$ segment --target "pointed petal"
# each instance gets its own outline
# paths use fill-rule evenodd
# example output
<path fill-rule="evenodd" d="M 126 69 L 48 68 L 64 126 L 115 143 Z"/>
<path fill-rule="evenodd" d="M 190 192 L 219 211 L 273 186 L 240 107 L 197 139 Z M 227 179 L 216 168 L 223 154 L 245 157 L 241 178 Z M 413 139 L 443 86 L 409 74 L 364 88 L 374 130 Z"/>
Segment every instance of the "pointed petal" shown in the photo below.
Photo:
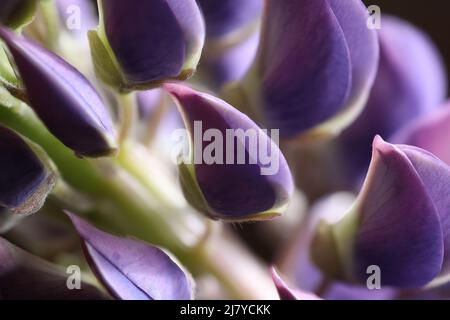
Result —
<path fill-rule="evenodd" d="M 20 36 L 16 35 L 4 28 L 0 28 L 0 36 L 6 43 L 11 52 L 25 86 L 31 106 L 50 131 L 62 142 L 81 156 L 97 156 L 110 155 L 116 151 L 114 132 L 111 118 L 99 95 L 85 77 L 61 58 L 32 42 Z"/>
<path fill-rule="evenodd" d="M 184 118 L 186 127 L 192 136 L 193 154 L 197 154 L 194 158 L 194 179 L 200 189 L 201 195 L 209 212 L 205 212 L 213 217 L 228 220 L 240 220 L 269 218 L 279 214 L 285 209 L 293 192 L 293 184 L 291 174 L 285 159 L 278 147 L 252 120 L 223 101 L 208 94 L 197 92 L 185 86 L 178 84 L 167 84 L 163 87 L 178 101 L 180 111 Z M 201 134 L 200 139 L 208 129 L 215 130 L 222 138 L 222 143 L 217 151 L 221 159 L 214 159 L 210 165 L 203 157 L 205 148 L 211 143 L 207 141 L 199 141 L 192 134 Z M 239 129 L 244 133 L 254 134 L 255 139 L 253 145 L 236 137 L 227 140 L 227 130 L 233 134 Z M 260 156 L 262 152 L 272 155 L 270 162 L 264 164 Z M 245 158 L 244 164 L 238 164 L 238 147 L 243 150 L 242 154 Z M 228 140 L 234 141 L 232 148 L 226 146 Z M 263 174 L 265 169 L 274 170 L 266 175 Z M 253 165 L 250 160 L 255 160 Z"/>
<path fill-rule="evenodd" d="M 0 300 L 101 300 L 106 299 L 105 295 L 95 287 L 86 283 L 81 283 L 81 289 L 73 290 L 69 290 L 67 286 L 68 274 L 61 268 L 30 254 L 15 246 L 6 240 L 0 237 Z"/>
<path fill-rule="evenodd" d="M 385 142 L 378 136 L 374 141 L 372 162 L 357 205 L 357 210 L 362 214 L 354 245 L 354 271 L 359 279 L 367 278 L 366 270 L 369 265 L 378 265 L 381 270 L 381 284 L 402 287 L 412 287 L 423 286 L 432 280 L 441 270 L 444 249 L 443 236 L 438 212 L 421 179 L 408 157 L 397 147 Z"/>
<path fill-rule="evenodd" d="M 271 269 L 271 273 L 273 281 L 277 289 L 280 299 L 281 300 L 299 300 L 296 296 L 294 292 L 291 290 L 280 276 L 274 266 Z"/>
<path fill-rule="evenodd" d="M 291 290 L 280 276 L 274 266 L 271 270 L 273 280 L 279 294 L 280 300 L 322 300 L 315 295 L 311 293 L 303 292 L 299 290 Z"/>
<path fill-rule="evenodd" d="M 115 297 L 125 300 L 185 300 L 192 299 L 192 290 L 190 280 L 183 270 L 165 253 L 159 248 L 137 240 L 126 238 L 122 238 L 108 234 L 95 228 L 80 218 L 73 214 L 66 212 L 73 223 L 83 241 L 86 256 L 101 281 Z"/>

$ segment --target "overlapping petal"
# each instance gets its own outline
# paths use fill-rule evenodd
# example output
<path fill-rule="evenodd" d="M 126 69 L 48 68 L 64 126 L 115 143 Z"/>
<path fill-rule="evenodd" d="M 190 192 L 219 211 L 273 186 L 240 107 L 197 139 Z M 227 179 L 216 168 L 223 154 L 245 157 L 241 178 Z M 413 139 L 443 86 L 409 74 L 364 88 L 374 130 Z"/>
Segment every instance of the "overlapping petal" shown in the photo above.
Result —
<path fill-rule="evenodd" d="M 185 189 L 189 193 L 195 191 L 195 195 L 191 194 L 188 198 L 199 209 L 214 218 L 229 220 L 244 220 L 269 218 L 279 214 L 283 211 L 288 203 L 293 191 L 292 179 L 287 163 L 278 147 L 252 120 L 223 101 L 208 94 L 197 92 L 185 86 L 178 84 L 166 84 L 164 87 L 177 101 L 191 140 L 191 156 L 195 156 L 187 166 L 180 166 L 180 176 Z M 221 156 L 210 163 L 202 158 L 212 141 L 217 147 L 215 153 Z M 203 140 L 203 134 L 208 131 L 213 132 L 222 137 L 220 142 L 214 136 Z M 267 153 L 272 159 L 266 163 L 262 159 L 261 154 Z M 239 150 L 243 151 L 241 156 L 245 157 L 244 161 L 239 161 Z M 236 129 L 244 135 L 235 135 Z M 268 174 L 263 174 L 266 169 Z M 253 143 L 246 140 L 251 139 Z M 253 137 L 249 138 L 246 134 Z"/>
<path fill-rule="evenodd" d="M 258 57 L 244 85 L 251 95 L 258 95 L 253 107 L 271 127 L 280 128 L 283 137 L 292 138 L 312 129 L 315 135 L 338 133 L 356 117 L 364 105 L 375 76 L 378 60 L 378 44 L 375 31 L 368 29 L 366 24 L 368 13 L 360 0 L 353 0 L 344 2 L 322 0 L 316 1 L 297 0 L 293 1 L 268 1 L 267 5 Z"/>
<path fill-rule="evenodd" d="M 344 278 L 351 281 L 366 281 L 369 268 L 374 266 L 380 269 L 381 284 L 398 287 L 422 287 L 440 276 L 448 273 L 448 252 L 450 176 L 450 167 L 433 155 L 422 149 L 406 145 L 391 145 L 378 136 L 374 139 L 372 160 L 364 183 L 357 200 L 345 216 L 336 223 L 327 224 L 330 229 L 323 229 L 316 237 L 316 260 L 325 271 L 327 255 L 320 255 L 320 248 L 329 250 L 328 258 L 334 254 L 335 276 Z"/>
<path fill-rule="evenodd" d="M 356 208 L 360 215 L 360 224 L 357 230 L 354 246 L 354 268 L 358 278 L 363 279 L 367 276 L 366 270 L 369 265 L 376 265 L 380 267 L 382 283 L 402 287 L 412 287 L 425 285 L 440 273 L 442 265 L 444 251 L 443 232 L 439 212 L 433 197 L 411 159 L 405 151 L 405 147 L 399 147 L 388 144 L 378 137 L 374 140 L 374 148 L 372 162 Z"/>
<path fill-rule="evenodd" d="M 150 87 L 162 81 L 169 79 L 185 79 L 192 75 L 195 70 L 200 57 L 204 41 L 205 27 L 201 13 L 195 0 L 168 0 L 107 1 L 101 0 L 100 5 L 100 24 L 98 36 L 104 46 L 109 57 L 118 68 L 117 75 L 108 75 L 112 77 L 120 77 L 114 81 L 120 82 L 121 90 Z M 93 45 L 95 35 L 91 34 L 91 44 L 98 73 L 101 77 L 112 70 L 103 70 L 99 72 L 99 68 L 104 62 L 98 60 L 106 57 L 96 58 L 99 48 Z"/>

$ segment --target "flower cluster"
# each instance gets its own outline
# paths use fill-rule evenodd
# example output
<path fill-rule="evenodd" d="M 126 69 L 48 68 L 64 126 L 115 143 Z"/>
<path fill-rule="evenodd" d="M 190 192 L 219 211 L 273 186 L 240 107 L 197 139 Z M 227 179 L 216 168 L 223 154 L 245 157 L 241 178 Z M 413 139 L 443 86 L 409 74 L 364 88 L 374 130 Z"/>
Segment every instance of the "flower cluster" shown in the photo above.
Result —
<path fill-rule="evenodd" d="M 420 30 L 399 18 L 383 16 L 380 30 L 368 28 L 369 13 L 361 0 L 153 0 L 111 1 L 69 0 L 27 1 L 3 0 L 0 5 L 0 299 L 74 299 L 177 300 L 222 298 L 307 300 L 355 298 L 359 299 L 450 298 L 446 288 L 450 274 L 450 152 L 445 140 L 450 133 L 450 106 L 445 103 L 447 81 L 441 56 L 429 38 Z M 256 222 L 239 231 L 229 223 Z M 98 280 L 95 285 L 83 281 L 92 276 Z"/>

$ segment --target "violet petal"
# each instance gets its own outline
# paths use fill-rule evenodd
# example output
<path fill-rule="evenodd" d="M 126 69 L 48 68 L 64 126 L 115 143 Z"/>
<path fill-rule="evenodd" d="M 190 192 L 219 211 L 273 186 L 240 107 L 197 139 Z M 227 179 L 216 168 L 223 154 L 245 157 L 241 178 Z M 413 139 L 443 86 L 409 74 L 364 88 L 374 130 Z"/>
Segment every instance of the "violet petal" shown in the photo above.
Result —
<path fill-rule="evenodd" d="M 193 73 L 199 60 L 204 40 L 204 22 L 195 0 L 136 0 L 131 2 L 127 1 L 104 1 L 100 1 L 101 21 L 100 31 L 104 30 L 106 39 L 101 39 L 108 43 L 123 74 L 128 87 L 150 85 L 171 78 L 185 78 Z"/>
<path fill-rule="evenodd" d="M 271 270 L 273 280 L 279 294 L 280 300 L 322 300 L 312 293 L 304 292 L 300 290 L 294 290 L 289 288 L 285 282 L 280 276 L 277 271 L 273 266 Z"/>
<path fill-rule="evenodd" d="M 225 102 L 208 94 L 195 91 L 188 87 L 179 84 L 166 84 L 164 87 L 177 100 L 181 114 L 183 115 L 186 127 L 192 137 L 196 130 L 195 126 L 201 126 L 197 134 L 203 135 L 209 128 L 221 135 L 223 144 L 219 144 L 217 155 L 222 151 L 220 159 L 212 158 L 213 162 L 209 164 L 204 159 L 196 159 L 196 157 L 203 157 L 205 150 L 214 140 L 216 146 L 220 141 L 215 141 L 214 137 L 211 141 L 197 141 L 192 138 L 193 154 L 197 153 L 191 164 L 194 184 L 197 185 L 201 194 L 199 195 L 207 213 L 212 217 L 226 220 L 266 219 L 278 215 L 285 209 L 293 192 L 293 181 L 286 161 L 277 145 L 248 117 Z M 255 134 L 256 145 L 251 146 L 246 139 L 233 138 L 234 143 L 231 151 L 226 147 L 227 130 L 235 135 L 237 129 Z M 264 147 L 272 159 L 276 160 L 264 165 L 259 154 Z M 238 147 L 244 149 L 245 163 L 238 164 Z M 265 169 L 274 169 L 275 171 L 265 175 L 262 174 Z M 278 163 L 278 167 L 269 167 Z M 254 164 L 252 164 L 249 157 L 252 157 Z M 227 152 L 233 151 L 233 154 L 227 154 Z"/>
<path fill-rule="evenodd" d="M 116 145 L 112 120 L 98 93 L 85 77 L 73 67 L 58 56 L 23 37 L 16 35 L 4 28 L 0 28 L 0 36 L 6 43 L 11 52 L 25 86 L 31 106 L 50 131 L 62 142 L 81 156 L 90 156 L 94 157 L 114 154 L 116 150 Z"/>
<path fill-rule="evenodd" d="M 258 57 L 255 66 L 261 81 L 260 93 L 263 101 L 263 116 L 271 128 L 280 128 L 282 137 L 290 138 L 327 120 L 338 112 L 345 104 L 351 90 L 352 78 L 352 63 L 348 45 L 341 27 L 327 0 L 310 1 L 306 0 L 296 0 L 288 1 L 268 0 L 266 7 L 266 14 L 263 23 L 263 28 Z"/>
<path fill-rule="evenodd" d="M 189 277 L 164 251 L 159 248 L 135 239 L 118 237 L 106 233 L 95 228 L 82 219 L 73 214 L 66 212 L 73 223 L 83 241 L 86 257 L 100 280 L 107 288 L 113 296 L 125 300 L 185 300 L 192 299 L 193 294 Z"/>
<path fill-rule="evenodd" d="M 406 155 L 411 162 L 420 178 L 435 206 L 439 214 L 444 240 L 444 263 L 442 267 L 441 274 L 445 274 L 450 272 L 450 167 L 432 154 L 422 149 L 416 147 L 405 145 L 398 145 L 399 149 Z"/>
<path fill-rule="evenodd" d="M 425 285 L 438 275 L 441 269 L 443 258 L 444 245 L 439 213 L 420 176 L 409 159 L 401 149 L 385 142 L 379 136 L 374 139 L 374 149 L 371 165 L 357 204 L 357 210 L 361 215 L 361 219 L 354 242 L 354 271 L 359 279 L 367 278 L 366 270 L 369 265 L 378 265 L 381 270 L 381 281 L 383 285 L 391 285 L 401 287 L 415 287 Z"/>

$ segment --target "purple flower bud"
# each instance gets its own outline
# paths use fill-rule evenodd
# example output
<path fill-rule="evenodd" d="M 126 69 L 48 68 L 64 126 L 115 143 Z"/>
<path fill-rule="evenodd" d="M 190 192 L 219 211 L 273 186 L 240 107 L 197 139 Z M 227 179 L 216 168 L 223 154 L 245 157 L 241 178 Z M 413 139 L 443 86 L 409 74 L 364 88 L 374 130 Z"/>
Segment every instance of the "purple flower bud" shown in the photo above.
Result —
<path fill-rule="evenodd" d="M 416 146 L 426 150 L 437 156 L 440 159 L 450 165 L 450 149 L 448 141 L 448 137 L 450 137 L 450 104 L 448 103 L 443 107 L 430 114 L 417 119 L 399 130 L 392 139 L 396 143 L 401 143 Z"/>
<path fill-rule="evenodd" d="M 97 157 L 114 154 L 116 150 L 115 136 L 112 121 L 109 114 L 98 93 L 84 76 L 61 58 L 27 39 L 12 33 L 4 28 L 0 28 L 0 36 L 6 43 L 13 57 L 19 71 L 29 99 L 30 105 L 51 132 L 63 143 L 81 156 Z"/>
<path fill-rule="evenodd" d="M 15 29 L 19 28 L 29 23 L 32 19 L 34 15 L 36 8 L 37 0 L 2 0 L 0 6 L 0 24 L 8 26 Z"/>
<path fill-rule="evenodd" d="M 84 252 L 91 266 L 100 280 L 114 297 L 125 300 L 190 300 L 194 296 L 190 277 L 161 249 L 146 243 L 130 238 L 122 238 L 108 234 L 95 228 L 80 218 L 73 214 L 66 212 L 77 230 L 82 240 Z"/>
<path fill-rule="evenodd" d="M 15 246 L 6 240 L 0 237 L 0 300 L 85 300 L 98 300 L 107 298 L 100 290 L 89 284 L 81 282 L 80 289 L 72 290 L 68 289 L 68 275 L 65 270 L 59 267 L 41 259 Z"/>
<path fill-rule="evenodd" d="M 353 120 L 364 106 L 375 77 L 378 60 L 378 44 L 376 32 L 367 28 L 368 12 L 360 0 L 341 1 L 337 0 L 294 0 L 288 1 L 268 0 L 266 7 L 258 56 L 243 86 L 252 100 L 252 110 L 272 128 L 279 128 L 283 138 L 294 138 L 308 131 L 315 135 L 324 135 L 337 134 Z"/>
<path fill-rule="evenodd" d="M 164 87 L 176 100 L 188 131 L 191 148 L 190 153 L 179 166 L 181 182 L 187 198 L 194 207 L 213 218 L 231 221 L 267 219 L 281 214 L 286 208 L 293 192 L 293 184 L 291 174 L 285 159 L 278 147 L 254 122 L 245 115 L 223 101 L 208 94 L 197 92 L 188 87 L 177 84 L 166 84 Z"/>
<path fill-rule="evenodd" d="M 195 71 L 203 48 L 205 28 L 203 18 L 195 0 L 136 0 L 131 2 L 127 1 L 103 1 L 99 1 L 100 9 L 100 25 L 97 33 L 93 32 L 89 34 L 94 61 L 97 72 L 101 79 L 107 83 L 122 91 L 150 88 L 168 79 L 188 79 Z"/>
<path fill-rule="evenodd" d="M 347 215 L 334 225 L 324 224 L 316 237 L 316 251 L 328 247 L 336 256 L 335 262 L 342 272 L 341 276 L 352 281 L 367 281 L 367 267 L 376 266 L 381 270 L 381 284 L 399 287 L 417 287 L 425 285 L 439 276 L 448 273 L 450 265 L 450 227 L 448 218 L 450 214 L 450 167 L 425 150 L 406 145 L 390 145 L 377 136 L 374 141 L 372 159 L 367 176 L 359 196 Z"/>
<path fill-rule="evenodd" d="M 42 207 L 47 196 L 54 187 L 56 180 L 56 171 L 53 165 L 40 147 L 21 137 L 13 131 L 7 128 L 0 126 L 0 166 L 1 170 L 0 179 L 0 206 L 6 207 L 14 213 L 29 214 L 36 212 Z"/>
<path fill-rule="evenodd" d="M 229 34 L 257 20 L 261 13 L 263 5 L 263 1 L 259 0 L 223 0 L 219 1 L 211 0 L 197 0 L 202 10 L 203 15 L 205 19 L 207 38 L 219 38 Z"/>

